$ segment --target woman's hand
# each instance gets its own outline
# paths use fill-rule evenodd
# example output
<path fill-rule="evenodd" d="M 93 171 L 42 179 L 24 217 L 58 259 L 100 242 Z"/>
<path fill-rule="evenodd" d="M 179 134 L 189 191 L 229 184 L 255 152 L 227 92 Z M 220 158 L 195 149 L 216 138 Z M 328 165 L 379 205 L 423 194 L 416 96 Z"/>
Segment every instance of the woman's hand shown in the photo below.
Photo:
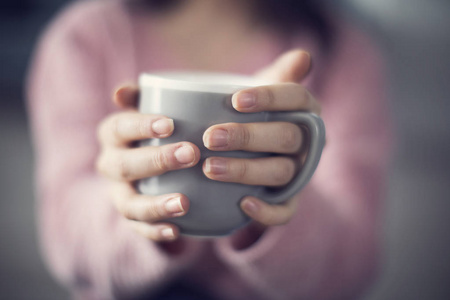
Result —
<path fill-rule="evenodd" d="M 238 150 L 286 154 L 286 156 L 281 156 L 258 159 L 242 159 L 218 157 L 211 157 L 205 160 L 203 167 L 203 171 L 208 178 L 219 181 L 268 186 L 282 186 L 290 182 L 296 171 L 296 164 L 291 155 L 298 153 L 302 146 L 303 137 L 302 132 L 296 124 L 284 122 L 272 122 L 270 123 L 230 123 L 214 125 L 206 130 L 203 137 L 205 147 L 214 151 L 225 151 Z M 294 50 L 283 55 L 269 67 L 260 72 L 257 76 L 279 83 L 271 85 L 246 89 L 234 94 L 232 98 L 233 107 L 239 112 L 250 113 L 265 111 L 309 111 L 320 115 L 320 105 L 308 91 L 301 85 L 294 83 L 299 81 L 308 73 L 310 66 L 310 56 L 306 51 Z M 296 202 L 292 198 L 283 204 L 275 205 L 270 205 L 254 197 L 249 196 L 242 200 L 241 207 L 246 214 L 262 225 L 269 226 L 285 224 L 291 219 L 296 210 Z"/>
<path fill-rule="evenodd" d="M 158 222 L 163 219 L 185 215 L 189 207 L 189 201 L 186 196 L 178 193 L 158 196 L 152 196 L 138 194 L 132 184 L 133 181 L 162 174 L 168 171 L 192 167 L 198 163 L 200 156 L 200 152 L 197 146 L 188 142 L 181 142 L 157 147 L 151 146 L 139 148 L 130 148 L 131 144 L 139 140 L 154 138 L 166 138 L 172 134 L 174 127 L 173 120 L 161 115 L 148 115 L 137 112 L 135 108 L 138 94 L 138 88 L 134 86 L 127 86 L 118 89 L 114 95 L 114 101 L 118 107 L 127 108 L 127 111 L 110 115 L 101 123 L 98 129 L 98 136 L 101 146 L 101 152 L 97 160 L 97 167 L 98 171 L 113 182 L 111 193 L 117 210 L 128 220 L 130 225 L 139 233 L 148 238 L 157 241 L 175 240 L 179 235 L 178 228 L 173 224 Z"/>
<path fill-rule="evenodd" d="M 200 158 L 200 152 L 197 146 L 188 142 L 181 142 L 158 147 L 151 146 L 139 148 L 131 148 L 132 143 L 140 140 L 152 138 L 166 138 L 172 134 L 174 127 L 173 120 L 161 115 L 147 115 L 137 112 L 136 104 L 139 91 L 137 86 L 128 85 L 118 89 L 115 93 L 113 99 L 116 105 L 127 110 L 107 117 L 99 126 L 98 135 L 101 146 L 101 152 L 97 160 L 97 168 L 101 174 L 112 180 L 112 195 L 116 208 L 129 222 L 133 229 L 147 238 L 157 241 L 175 240 L 179 235 L 177 226 L 159 220 L 185 215 L 189 208 L 189 201 L 186 196 L 178 193 L 158 196 L 142 195 L 137 193 L 133 185 L 136 180 L 159 175 L 172 170 L 192 167 L 197 164 Z M 289 182 L 295 174 L 296 165 L 291 156 L 297 153 L 302 146 L 302 133 L 298 126 L 287 122 L 242 124 L 231 123 L 212 126 L 205 133 L 203 139 L 206 147 L 216 151 L 239 150 L 280 153 L 288 156 L 250 160 L 215 157 L 208 158 L 204 163 L 203 169 L 206 176 L 215 180 L 267 186 L 281 186 Z M 244 113 L 267 111 L 310 111 L 320 114 L 320 106 L 307 90 L 294 82 L 301 80 L 308 72 L 310 65 L 309 53 L 297 50 L 286 53 L 270 66 L 262 71 L 256 76 L 280 83 L 268 86 L 246 89 L 233 95 L 232 103 L 235 109 Z M 278 225 L 287 223 L 296 211 L 296 202 L 291 200 L 279 205 L 270 205 L 254 197 L 245 197 L 241 203 L 241 208 L 254 220 L 266 226 Z"/>

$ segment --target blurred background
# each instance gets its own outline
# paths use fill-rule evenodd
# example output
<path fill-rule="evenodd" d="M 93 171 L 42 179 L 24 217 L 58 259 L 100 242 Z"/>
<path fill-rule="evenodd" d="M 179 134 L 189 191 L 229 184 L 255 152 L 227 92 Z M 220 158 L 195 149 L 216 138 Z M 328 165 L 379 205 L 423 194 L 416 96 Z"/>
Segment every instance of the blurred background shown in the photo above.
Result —
<path fill-rule="evenodd" d="M 397 144 L 391 163 L 388 193 L 383 231 L 384 253 L 382 271 L 379 280 L 367 293 L 365 300 L 392 299 L 450 299 L 450 83 L 450 0 L 336 0 L 331 2 L 344 14 L 373 35 L 382 48 L 389 67 L 389 78 L 393 115 L 395 119 Z M 35 228 L 32 175 L 33 160 L 29 131 L 25 111 L 23 91 L 24 76 L 37 37 L 46 24 L 67 1 L 63 0 L 1 0 L 0 5 L 0 180 L 0 299 L 67 299 L 68 295 L 48 274 L 40 257 Z"/>

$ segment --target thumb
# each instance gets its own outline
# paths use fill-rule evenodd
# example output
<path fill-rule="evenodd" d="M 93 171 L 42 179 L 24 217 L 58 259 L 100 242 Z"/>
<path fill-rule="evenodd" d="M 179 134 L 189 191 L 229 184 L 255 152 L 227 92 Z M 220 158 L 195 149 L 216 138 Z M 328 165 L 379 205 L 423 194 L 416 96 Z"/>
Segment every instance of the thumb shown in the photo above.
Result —
<path fill-rule="evenodd" d="M 311 65 L 311 55 L 306 51 L 298 49 L 294 50 L 291 50 L 283 54 L 278 58 L 269 66 L 256 73 L 256 76 L 263 79 L 275 82 L 298 82 L 302 80 L 308 73 L 310 69 Z"/>

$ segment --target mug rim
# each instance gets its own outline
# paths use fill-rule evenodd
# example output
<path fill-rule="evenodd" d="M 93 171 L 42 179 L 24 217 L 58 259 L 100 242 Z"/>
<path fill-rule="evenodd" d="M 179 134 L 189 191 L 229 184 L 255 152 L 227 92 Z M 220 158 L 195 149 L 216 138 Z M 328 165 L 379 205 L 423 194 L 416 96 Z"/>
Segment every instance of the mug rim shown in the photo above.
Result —
<path fill-rule="evenodd" d="M 139 86 L 151 86 L 156 88 L 188 91 L 192 91 L 214 93 L 233 93 L 246 88 L 266 85 L 271 84 L 271 82 L 244 75 L 239 74 L 216 72 L 190 71 L 164 71 L 162 72 L 142 73 L 139 78 Z"/>

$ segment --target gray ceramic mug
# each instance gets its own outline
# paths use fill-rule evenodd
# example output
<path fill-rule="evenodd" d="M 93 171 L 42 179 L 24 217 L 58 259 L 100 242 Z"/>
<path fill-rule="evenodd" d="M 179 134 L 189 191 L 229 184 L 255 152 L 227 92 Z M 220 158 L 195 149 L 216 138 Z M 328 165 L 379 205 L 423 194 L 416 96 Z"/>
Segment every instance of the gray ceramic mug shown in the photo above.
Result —
<path fill-rule="evenodd" d="M 239 204 L 244 196 L 251 195 L 273 204 L 281 203 L 293 196 L 307 184 L 317 167 L 325 141 L 325 129 L 322 119 L 313 113 L 301 112 L 275 112 L 241 113 L 232 108 L 231 97 L 235 92 L 249 87 L 270 84 L 250 77 L 221 73 L 168 72 L 153 74 L 141 74 L 139 79 L 140 91 L 139 109 L 141 113 L 152 114 L 161 114 L 173 119 L 175 127 L 172 136 L 162 139 L 153 139 L 142 141 L 141 146 L 156 146 L 183 141 L 192 142 L 200 148 L 201 158 L 199 163 L 191 168 L 173 171 L 157 176 L 140 180 L 137 184 L 138 191 L 143 194 L 158 195 L 173 193 L 181 193 L 187 196 L 190 201 L 190 209 L 186 215 L 165 220 L 179 226 L 181 234 L 199 236 L 220 236 L 229 234 L 248 223 L 249 219 L 241 210 Z M 306 129 L 309 143 L 306 157 L 299 172 L 289 184 L 281 188 L 273 188 L 221 182 L 209 179 L 203 174 L 202 167 L 203 162 L 207 157 L 216 156 L 246 158 L 254 158 L 274 155 L 269 153 L 258 153 L 239 151 L 229 151 L 223 152 L 211 151 L 204 147 L 202 139 L 205 130 L 215 124 L 231 122 L 245 123 L 256 122 L 270 122 L 273 121 L 288 121 Z"/>

